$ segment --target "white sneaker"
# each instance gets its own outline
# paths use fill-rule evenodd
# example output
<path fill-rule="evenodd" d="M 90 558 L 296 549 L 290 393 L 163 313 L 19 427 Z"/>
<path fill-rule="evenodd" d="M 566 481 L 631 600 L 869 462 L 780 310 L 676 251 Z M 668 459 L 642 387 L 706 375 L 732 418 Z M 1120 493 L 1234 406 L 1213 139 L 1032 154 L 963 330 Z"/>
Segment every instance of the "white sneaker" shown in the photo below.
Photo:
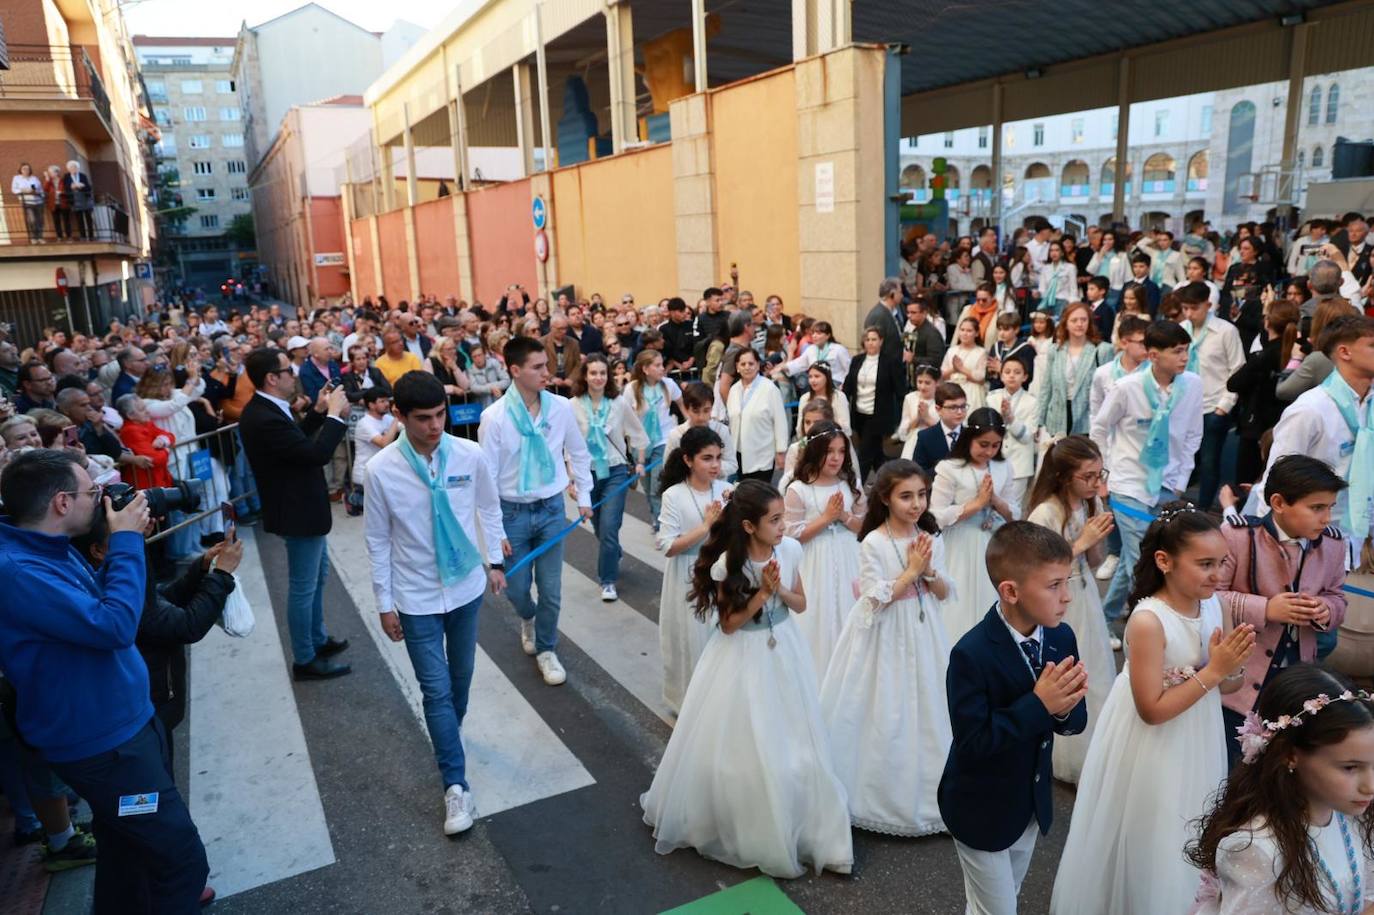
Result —
<path fill-rule="evenodd" d="M 452 785 L 445 793 L 445 808 L 446 812 L 444 826 L 444 835 L 451 836 L 467 831 L 473 826 L 473 815 L 475 811 L 475 806 L 470 792 L 465 792 L 460 785 Z"/>
<path fill-rule="evenodd" d="M 1122 643 L 1121 639 L 1114 636 L 1109 636 L 1109 645 L 1113 652 L 1122 651 Z"/>
<path fill-rule="evenodd" d="M 605 602 L 613 602 L 617 600 L 618 596 L 616 588 L 614 584 L 609 583 L 603 585 L 601 591 L 601 599 Z"/>
<path fill-rule="evenodd" d="M 1098 567 L 1095 573 L 1096 579 L 1100 581 L 1110 581 L 1114 575 L 1119 563 L 1119 557 L 1115 555 L 1109 555 Z"/>
<path fill-rule="evenodd" d="M 546 684 L 552 686 L 562 685 L 566 680 L 566 672 L 553 651 L 545 651 L 537 655 L 537 664 L 540 672 Z"/>
<path fill-rule="evenodd" d="M 532 656 L 536 655 L 535 624 L 533 620 L 524 620 L 522 619 L 520 623 L 520 638 L 523 651 L 527 655 Z"/>

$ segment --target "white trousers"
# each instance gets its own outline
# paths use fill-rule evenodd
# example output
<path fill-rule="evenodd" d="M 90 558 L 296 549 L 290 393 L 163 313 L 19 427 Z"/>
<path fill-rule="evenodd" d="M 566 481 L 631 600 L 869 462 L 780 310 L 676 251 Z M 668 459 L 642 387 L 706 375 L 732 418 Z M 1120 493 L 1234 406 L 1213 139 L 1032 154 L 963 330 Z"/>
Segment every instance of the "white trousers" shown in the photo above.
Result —
<path fill-rule="evenodd" d="M 967 903 L 965 911 L 966 915 L 1016 915 L 1019 891 L 1031 859 L 1039 830 L 1037 819 L 1033 815 L 1026 829 L 1009 848 L 995 852 L 975 849 L 954 840 L 963 875 Z"/>

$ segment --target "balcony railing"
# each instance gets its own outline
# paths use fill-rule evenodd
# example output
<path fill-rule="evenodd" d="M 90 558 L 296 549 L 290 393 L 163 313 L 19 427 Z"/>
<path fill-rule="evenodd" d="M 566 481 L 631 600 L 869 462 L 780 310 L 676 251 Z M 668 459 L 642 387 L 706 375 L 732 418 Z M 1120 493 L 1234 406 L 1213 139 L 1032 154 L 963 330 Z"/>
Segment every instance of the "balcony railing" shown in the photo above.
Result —
<path fill-rule="evenodd" d="M 111 127 L 110 101 L 102 81 L 85 50 L 79 47 L 31 45 L 10 45 L 10 70 L 0 70 L 0 100 L 89 100 L 94 106 L 107 130 Z"/>
<path fill-rule="evenodd" d="M 45 245 L 92 244 L 129 244 L 130 221 L 128 213 L 118 201 L 107 196 L 99 199 L 93 210 L 89 211 L 89 223 L 77 212 L 71 210 L 65 223 L 58 219 L 56 213 L 44 207 L 31 209 L 19 203 L 6 203 L 0 206 L 0 255 L 17 247 L 30 247 L 33 254 L 41 254 Z"/>

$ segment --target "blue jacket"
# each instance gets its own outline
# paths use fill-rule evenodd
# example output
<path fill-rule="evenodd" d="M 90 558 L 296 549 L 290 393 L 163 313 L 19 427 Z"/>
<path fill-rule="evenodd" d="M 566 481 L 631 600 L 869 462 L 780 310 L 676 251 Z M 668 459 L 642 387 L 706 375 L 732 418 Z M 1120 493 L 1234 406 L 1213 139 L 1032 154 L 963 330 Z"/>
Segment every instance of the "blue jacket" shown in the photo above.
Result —
<path fill-rule="evenodd" d="M 52 763 L 83 759 L 111 750 L 130 739 L 147 724 L 153 714 L 147 668 L 135 645 L 145 594 L 145 560 L 142 534 L 116 531 L 110 538 L 107 559 L 96 573 L 66 539 L 0 523 L 0 636 L 0 666 L 18 694 L 17 721 L 22 737 Z"/>
<path fill-rule="evenodd" d="M 327 382 L 331 380 L 337 382 L 341 382 L 341 369 L 338 363 L 331 360 L 328 365 L 329 378 L 324 375 L 311 359 L 307 359 L 302 366 L 298 377 L 303 392 L 313 403 Z"/>
<path fill-rule="evenodd" d="M 1053 718 L 1033 692 L 1034 680 L 1027 662 L 994 604 L 982 621 L 960 639 L 952 651 L 947 673 L 947 698 L 954 738 L 937 793 L 941 815 L 952 836 L 964 844 L 987 852 L 1008 849 L 1023 833 L 1034 816 L 1042 833 L 1047 835 L 1053 820 L 1051 759 L 1054 733 L 1066 736 L 1081 733 L 1087 726 L 1086 702 L 1080 702 L 1062 722 Z M 1043 629 L 1042 659 L 1048 663 L 1078 656 L 1076 639 L 1068 624 Z"/>

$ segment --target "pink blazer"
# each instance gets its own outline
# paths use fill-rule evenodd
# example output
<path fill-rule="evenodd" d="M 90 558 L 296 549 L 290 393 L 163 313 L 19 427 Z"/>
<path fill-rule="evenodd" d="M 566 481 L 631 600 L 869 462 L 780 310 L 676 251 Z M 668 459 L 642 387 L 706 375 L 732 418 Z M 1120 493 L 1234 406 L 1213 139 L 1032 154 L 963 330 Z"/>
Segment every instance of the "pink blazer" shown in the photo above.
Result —
<path fill-rule="evenodd" d="M 1335 631 L 1343 621 L 1348 606 L 1342 588 L 1344 582 L 1346 547 L 1339 533 L 1329 528 L 1325 534 L 1310 543 L 1299 573 L 1299 551 L 1294 547 L 1284 548 L 1275 535 L 1271 520 L 1265 519 L 1249 519 L 1249 525 L 1222 524 L 1222 532 L 1230 550 L 1222 565 L 1222 581 L 1216 593 L 1229 626 L 1249 623 L 1256 628 L 1256 646 L 1244 668 L 1244 683 L 1238 691 L 1221 695 L 1224 706 L 1243 715 L 1253 710 L 1285 624 L 1266 621 L 1265 609 L 1270 597 L 1291 590 L 1297 577 L 1297 590 L 1325 601 L 1330 610 L 1329 630 Z M 1298 626 L 1299 654 L 1302 662 L 1311 662 L 1316 656 L 1315 632 L 1309 625 Z"/>

